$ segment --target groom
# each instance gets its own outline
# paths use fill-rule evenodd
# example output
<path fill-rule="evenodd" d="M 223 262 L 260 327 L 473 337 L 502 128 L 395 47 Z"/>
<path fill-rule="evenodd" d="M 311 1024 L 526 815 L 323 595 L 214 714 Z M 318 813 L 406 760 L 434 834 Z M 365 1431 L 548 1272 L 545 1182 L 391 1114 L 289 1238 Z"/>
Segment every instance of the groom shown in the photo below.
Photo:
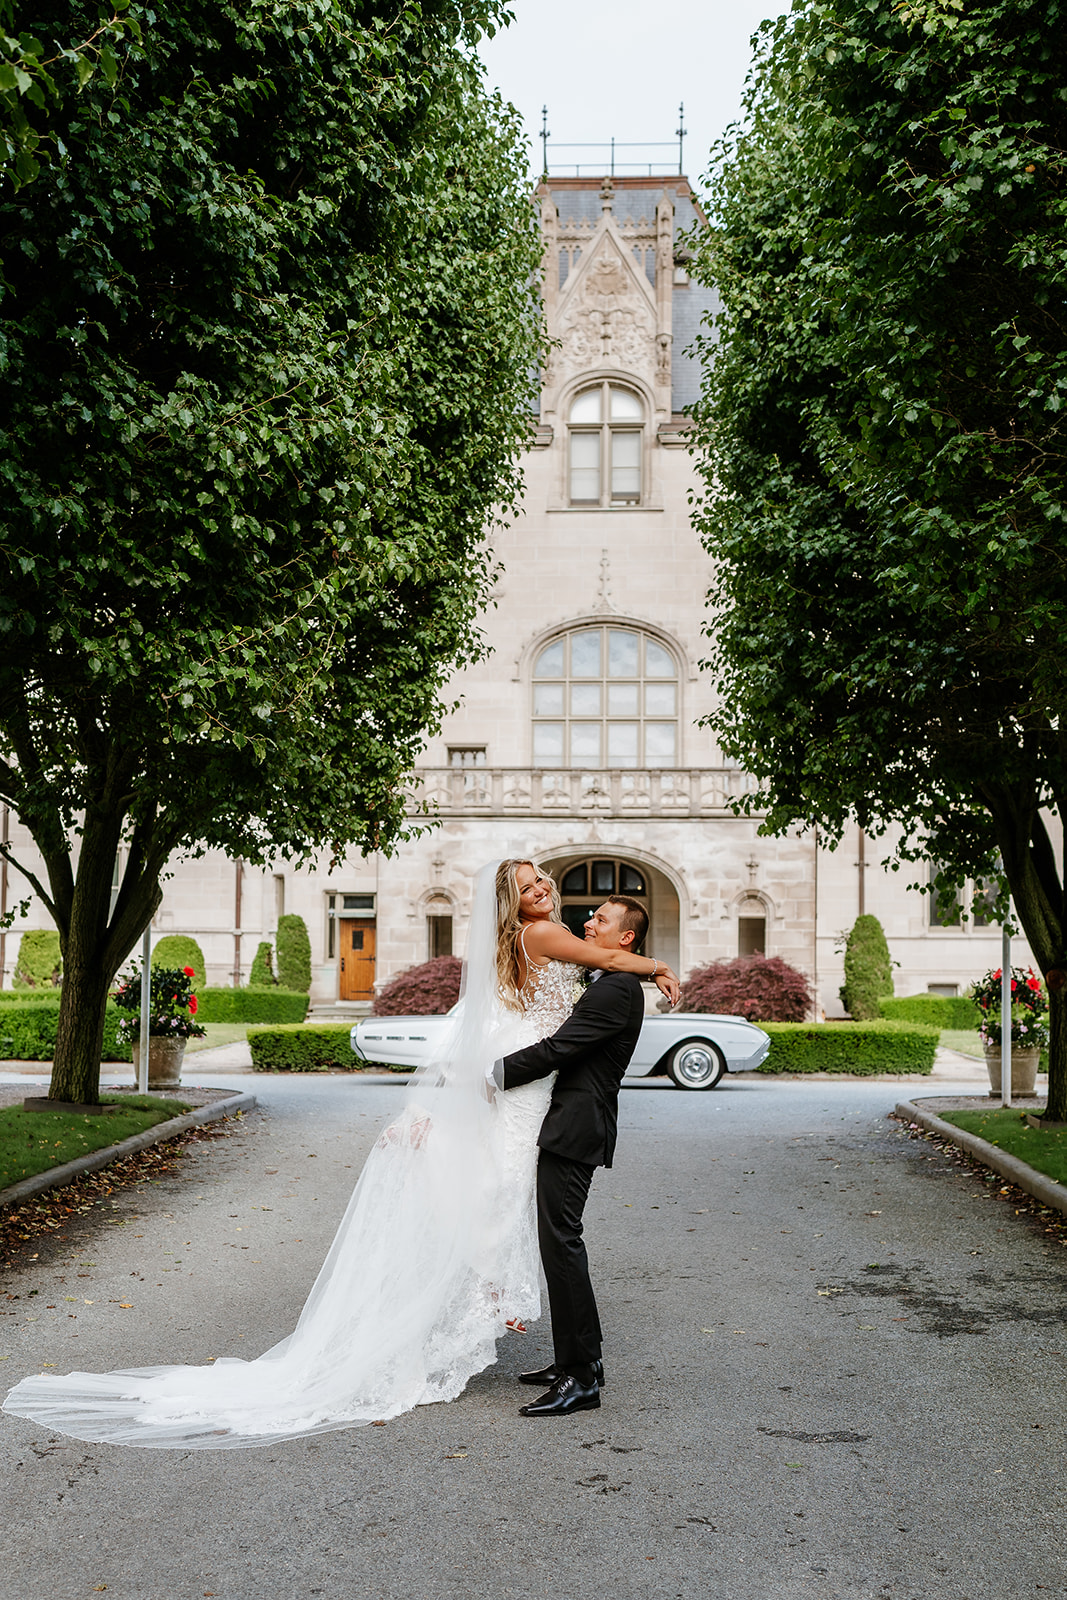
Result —
<path fill-rule="evenodd" d="M 582 1234 L 582 1215 L 596 1166 L 611 1167 L 617 1132 L 617 1106 L 620 1083 L 634 1052 L 645 1012 L 641 983 L 633 974 L 594 972 L 589 986 L 568 1019 L 553 1036 L 502 1058 L 494 1075 L 499 1086 L 507 1090 L 559 1071 L 538 1141 L 537 1193 L 539 1244 L 548 1288 L 555 1358 L 551 1367 L 522 1375 L 521 1382 L 546 1386 L 547 1393 L 520 1409 L 523 1416 L 557 1416 L 599 1406 L 603 1375 L 600 1326 Z M 612 895 L 585 923 L 585 939 L 605 949 L 628 949 L 643 942 L 648 924 L 647 912 L 636 900 Z"/>

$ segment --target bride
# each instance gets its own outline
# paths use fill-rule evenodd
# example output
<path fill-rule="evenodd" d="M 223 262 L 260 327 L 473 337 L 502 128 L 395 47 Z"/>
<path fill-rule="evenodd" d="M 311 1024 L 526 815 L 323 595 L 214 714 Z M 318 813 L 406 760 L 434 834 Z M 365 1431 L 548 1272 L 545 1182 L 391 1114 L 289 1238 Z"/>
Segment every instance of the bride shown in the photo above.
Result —
<path fill-rule="evenodd" d="M 211 1366 L 169 1366 L 27 1377 L 9 1392 L 2 1409 L 79 1440 L 154 1447 L 223 1449 L 259 1445 L 393 1417 L 417 1405 L 454 1399 L 473 1375 L 495 1361 L 497 1337 L 541 1313 L 535 1214 L 536 1139 L 551 1095 L 551 1079 L 496 1093 L 488 1080 L 495 1059 L 555 1032 L 573 1008 L 579 967 L 649 975 L 674 1000 L 678 981 L 669 968 L 622 950 L 602 950 L 573 936 L 562 925 L 553 881 L 527 860 L 507 860 L 482 868 L 476 886 L 460 1005 L 434 1058 L 412 1076 L 400 1115 L 384 1130 L 366 1161 L 337 1234 L 292 1334 L 253 1361 L 222 1357 Z"/>

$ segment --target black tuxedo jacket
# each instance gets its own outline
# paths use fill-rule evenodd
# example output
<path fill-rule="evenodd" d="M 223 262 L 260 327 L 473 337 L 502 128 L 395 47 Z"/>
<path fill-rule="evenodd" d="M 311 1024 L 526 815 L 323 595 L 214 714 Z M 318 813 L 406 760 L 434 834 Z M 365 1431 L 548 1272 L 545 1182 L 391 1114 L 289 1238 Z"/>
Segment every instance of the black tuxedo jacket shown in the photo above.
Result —
<path fill-rule="evenodd" d="M 617 1133 L 617 1104 L 620 1084 L 635 1049 L 644 1016 L 644 996 L 638 979 L 631 974 L 606 972 L 588 987 L 566 1022 L 552 1036 L 503 1058 L 503 1087 L 507 1090 L 543 1077 L 557 1070 L 559 1074 L 538 1140 L 539 1147 L 562 1157 L 589 1165 L 611 1167 Z"/>

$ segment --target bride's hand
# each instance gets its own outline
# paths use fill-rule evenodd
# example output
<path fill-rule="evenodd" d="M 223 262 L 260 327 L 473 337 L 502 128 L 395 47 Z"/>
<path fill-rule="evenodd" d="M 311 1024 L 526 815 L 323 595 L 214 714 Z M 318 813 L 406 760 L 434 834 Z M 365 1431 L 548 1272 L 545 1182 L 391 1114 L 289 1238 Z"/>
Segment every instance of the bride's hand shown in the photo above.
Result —
<path fill-rule="evenodd" d="M 671 969 L 667 968 L 658 972 L 654 981 L 661 992 L 670 1002 L 672 1009 L 677 1004 L 680 997 L 680 982 Z"/>

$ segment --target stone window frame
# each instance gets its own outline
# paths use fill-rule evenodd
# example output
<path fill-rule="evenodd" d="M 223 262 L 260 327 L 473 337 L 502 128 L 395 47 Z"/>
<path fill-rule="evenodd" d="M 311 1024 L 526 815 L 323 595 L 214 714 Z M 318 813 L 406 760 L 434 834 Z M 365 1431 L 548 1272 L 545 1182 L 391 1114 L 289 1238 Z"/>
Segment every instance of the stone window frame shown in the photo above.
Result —
<path fill-rule="evenodd" d="M 633 510 L 650 504 L 650 421 L 654 416 L 654 406 L 643 385 L 627 374 L 616 372 L 588 372 L 574 382 L 562 398 L 561 415 L 564 420 L 565 447 L 563 461 L 563 505 L 577 511 Z M 614 496 L 611 489 L 612 463 L 612 438 L 617 434 L 636 434 L 640 440 L 638 453 L 640 480 L 637 494 Z M 590 437 L 599 437 L 599 492 L 597 498 L 575 499 L 572 493 L 572 465 L 573 443 L 576 436 Z M 601 391 L 600 421 L 596 422 L 571 422 L 572 409 L 582 396 L 595 390 Z M 635 400 L 641 408 L 641 419 L 627 418 L 611 419 L 610 393 L 613 388 Z"/>
<path fill-rule="evenodd" d="M 529 685 L 529 711 L 531 766 L 534 770 L 671 771 L 684 767 L 684 697 L 687 663 L 678 645 L 659 630 L 639 620 L 602 613 L 574 620 L 538 638 L 528 651 L 526 666 Z M 570 642 L 575 636 L 602 629 L 600 675 L 573 674 Z M 610 673 L 610 633 L 637 634 L 639 641 L 638 671 L 635 675 Z M 649 766 L 646 739 L 647 726 L 671 721 L 675 728 L 674 759 Z M 635 761 L 613 760 L 607 746 L 607 730 L 611 724 L 638 724 L 638 751 Z M 560 762 L 545 762 L 535 750 L 537 725 L 563 724 L 563 750 Z M 597 724 L 602 729 L 599 759 L 572 756 L 572 727 Z M 637 712 L 610 712 L 608 692 L 613 676 L 637 686 Z M 672 716 L 648 711 L 645 690 L 650 683 L 675 685 L 675 708 Z M 546 650 L 562 642 L 564 671 L 559 677 L 537 676 L 537 665 Z M 575 686 L 600 687 L 600 712 L 575 712 L 572 691 Z M 664 652 L 674 664 L 674 676 L 646 673 L 648 644 Z M 538 710 L 538 689 L 561 686 L 561 713 Z"/>

